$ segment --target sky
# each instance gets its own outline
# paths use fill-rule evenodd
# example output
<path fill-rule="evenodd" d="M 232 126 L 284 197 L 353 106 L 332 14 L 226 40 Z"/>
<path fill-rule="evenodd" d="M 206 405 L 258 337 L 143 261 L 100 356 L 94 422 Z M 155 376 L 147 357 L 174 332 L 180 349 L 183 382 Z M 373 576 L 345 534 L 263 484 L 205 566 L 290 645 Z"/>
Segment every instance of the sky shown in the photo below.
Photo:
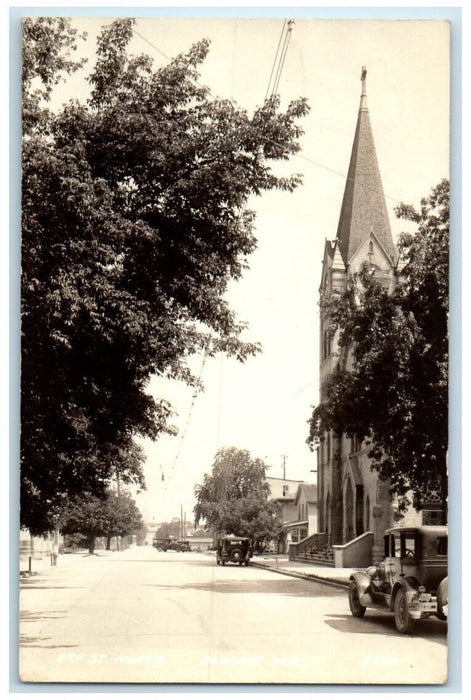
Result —
<path fill-rule="evenodd" d="M 186 514 L 187 520 L 193 520 L 194 488 L 210 470 L 217 449 L 234 445 L 267 462 L 269 476 L 283 477 L 283 461 L 287 478 L 316 483 L 316 456 L 306 447 L 308 417 L 318 398 L 318 291 L 325 240 L 335 237 L 360 100 L 362 66 L 366 66 L 368 103 L 376 149 L 394 238 L 406 225 L 395 217 L 394 207 L 401 201 L 417 205 L 449 171 L 449 45 L 448 24 L 442 21 L 297 19 L 279 85 L 282 109 L 296 97 L 306 97 L 312 110 L 303 121 L 302 151 L 279 169 L 280 174 L 302 173 L 304 184 L 292 193 L 270 192 L 249 202 L 256 213 L 257 250 L 249 260 L 250 268 L 239 283 L 230 286 L 228 297 L 239 318 L 250 325 L 245 338 L 262 343 L 263 352 L 243 364 L 220 356 L 205 362 L 196 356 L 193 366 L 206 389 L 195 397 L 189 387 L 154 379 L 148 390 L 171 401 L 175 409 L 174 423 L 180 435 L 142 442 L 146 454 L 145 473 L 148 491 L 134 496 L 146 520 L 159 522 Z M 202 38 L 211 39 L 210 53 L 201 69 L 201 83 L 209 87 L 213 96 L 228 98 L 251 112 L 265 97 L 284 19 L 212 19 L 204 18 L 139 18 L 130 51 L 150 54 L 158 67 Z M 84 50 L 92 64 L 97 30 L 111 19 L 73 18 L 73 25 L 89 33 Z M 77 96 L 87 96 L 83 77 L 75 76 L 65 83 L 55 97 L 57 104 Z"/>

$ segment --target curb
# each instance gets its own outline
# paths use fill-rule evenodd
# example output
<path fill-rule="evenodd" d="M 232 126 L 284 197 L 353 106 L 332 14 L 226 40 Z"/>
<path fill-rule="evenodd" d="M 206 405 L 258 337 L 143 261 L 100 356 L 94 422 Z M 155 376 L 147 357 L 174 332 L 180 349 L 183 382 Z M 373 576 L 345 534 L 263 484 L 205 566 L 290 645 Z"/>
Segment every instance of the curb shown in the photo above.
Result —
<path fill-rule="evenodd" d="M 280 574 L 311 581 L 321 583 L 335 587 L 345 589 L 349 587 L 348 583 L 333 579 L 320 577 L 312 574 L 300 573 L 280 568 L 276 568 L 259 563 L 254 563 L 251 559 L 250 565 L 256 567 L 273 571 Z"/>

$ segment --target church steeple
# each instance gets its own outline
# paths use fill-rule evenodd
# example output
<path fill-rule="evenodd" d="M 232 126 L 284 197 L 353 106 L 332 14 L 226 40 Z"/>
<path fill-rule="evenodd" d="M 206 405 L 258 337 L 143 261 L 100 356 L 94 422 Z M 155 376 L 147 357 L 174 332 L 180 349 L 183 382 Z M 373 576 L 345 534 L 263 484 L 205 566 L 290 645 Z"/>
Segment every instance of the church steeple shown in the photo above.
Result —
<path fill-rule="evenodd" d="M 368 110 L 366 87 L 367 68 L 363 67 L 361 76 L 362 90 L 355 134 L 348 173 L 337 232 L 337 237 L 344 264 L 348 265 L 352 257 L 372 232 L 392 262 L 397 258 L 396 248 L 393 241 L 376 154 Z"/>

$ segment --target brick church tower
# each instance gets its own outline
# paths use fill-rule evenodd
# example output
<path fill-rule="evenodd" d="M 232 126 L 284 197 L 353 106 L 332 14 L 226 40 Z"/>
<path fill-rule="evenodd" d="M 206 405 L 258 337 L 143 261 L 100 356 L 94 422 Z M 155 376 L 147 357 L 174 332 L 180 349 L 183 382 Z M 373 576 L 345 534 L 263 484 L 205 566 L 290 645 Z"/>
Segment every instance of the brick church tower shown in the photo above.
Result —
<path fill-rule="evenodd" d="M 361 78 L 362 90 L 356 128 L 335 241 L 326 240 L 323 260 L 320 292 L 343 288 L 348 277 L 358 272 L 365 260 L 375 268 L 375 276 L 387 289 L 392 289 L 396 282 L 398 252 L 392 238 L 370 121 L 366 91 L 366 69 L 363 67 Z M 371 471 L 367 447 L 354 438 L 336 435 L 328 430 L 320 441 L 318 470 L 319 532 L 326 532 L 329 544 L 343 544 L 366 532 L 373 532 L 371 556 L 374 561 L 380 557 L 384 530 L 393 523 L 392 503 L 387 485 L 379 481 L 376 472 Z M 351 350 L 344 350 L 339 354 L 336 339 L 330 335 L 328 318 L 321 309 L 320 328 L 320 401 L 324 399 L 324 386 L 338 365 L 348 368 L 352 361 Z"/>

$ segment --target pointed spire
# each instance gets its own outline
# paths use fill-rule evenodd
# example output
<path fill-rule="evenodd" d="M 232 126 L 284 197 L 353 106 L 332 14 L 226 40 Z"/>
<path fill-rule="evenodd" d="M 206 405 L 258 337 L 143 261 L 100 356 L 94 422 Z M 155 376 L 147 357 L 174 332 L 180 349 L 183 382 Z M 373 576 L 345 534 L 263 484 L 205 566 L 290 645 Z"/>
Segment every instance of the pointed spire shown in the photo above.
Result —
<path fill-rule="evenodd" d="M 362 89 L 360 105 L 360 111 L 364 110 L 368 111 L 367 99 L 366 86 L 366 82 L 367 70 L 365 66 L 362 66 L 361 83 L 362 81 Z"/>
<path fill-rule="evenodd" d="M 388 217 L 369 116 L 366 91 L 366 68 L 362 67 L 361 81 L 362 90 L 355 134 L 348 173 L 337 232 L 340 252 L 346 265 L 348 265 L 353 255 L 364 241 L 369 238 L 372 231 L 392 261 L 397 258 L 397 252 L 393 241 Z"/>

